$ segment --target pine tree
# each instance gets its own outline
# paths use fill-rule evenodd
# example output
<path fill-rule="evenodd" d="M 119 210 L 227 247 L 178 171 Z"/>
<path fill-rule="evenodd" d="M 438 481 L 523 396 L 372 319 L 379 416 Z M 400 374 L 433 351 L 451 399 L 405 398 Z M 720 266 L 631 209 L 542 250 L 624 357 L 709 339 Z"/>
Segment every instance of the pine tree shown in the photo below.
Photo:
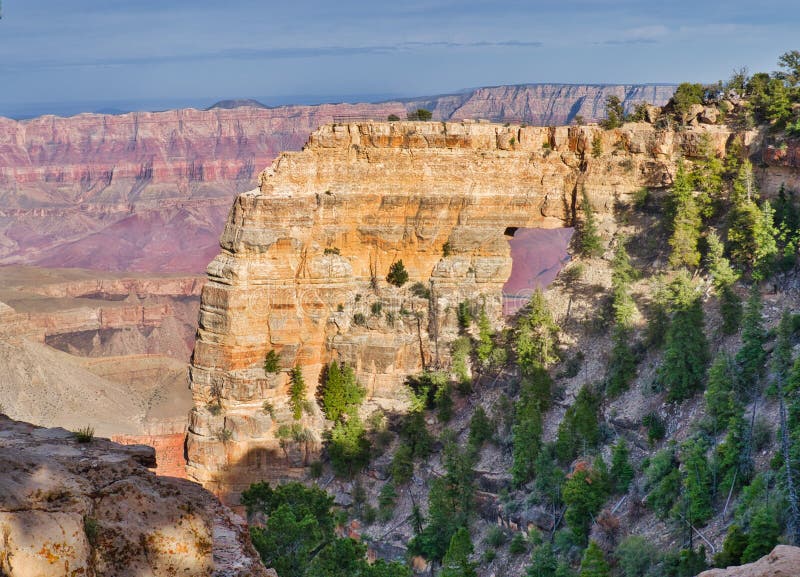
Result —
<path fill-rule="evenodd" d="M 326 417 L 332 421 L 337 421 L 348 415 L 356 414 L 366 395 L 366 390 L 358 384 L 353 368 L 343 363 L 342 364 L 332 361 L 327 369 L 320 393 L 322 409 Z"/>
<path fill-rule="evenodd" d="M 469 557 L 474 551 L 473 545 L 467 528 L 461 527 L 453 535 L 446 553 L 444 557 L 440 577 L 477 577 L 477 573 L 475 568 L 475 564 L 469 561 Z"/>
<path fill-rule="evenodd" d="M 402 260 L 398 260 L 391 265 L 386 278 L 387 282 L 397 287 L 402 287 L 408 280 L 409 276 Z"/>
<path fill-rule="evenodd" d="M 792 321 L 788 312 L 784 310 L 778 329 L 778 337 L 773 357 L 773 373 L 775 377 L 775 383 L 779 399 L 779 412 L 781 439 L 781 454 L 784 462 L 783 467 L 790 508 L 791 518 L 790 516 L 791 539 L 794 545 L 800 544 L 800 504 L 796 484 L 794 451 L 792 434 L 789 430 L 789 422 L 785 398 L 786 384 L 790 377 L 792 354 L 791 336 L 792 332 Z"/>
<path fill-rule="evenodd" d="M 596 542 L 592 540 L 589 544 L 585 551 L 582 559 L 579 573 L 580 577 L 611 577 L 610 568 L 606 560 L 602 551 Z"/>
<path fill-rule="evenodd" d="M 762 507 L 752 517 L 748 534 L 748 544 L 742 554 L 741 562 L 746 564 L 757 560 L 771 551 L 778 542 L 781 531 L 777 521 L 771 511 L 766 507 Z"/>
<path fill-rule="evenodd" d="M 603 491 L 603 484 L 598 482 L 598 473 L 585 462 L 579 461 L 564 485 L 563 494 L 563 500 L 567 507 L 564 517 L 568 524 L 575 539 L 581 543 L 585 543 L 588 537 L 591 520 L 598 512 L 607 495 Z"/>
<path fill-rule="evenodd" d="M 533 294 L 529 303 L 517 323 L 514 341 L 518 364 L 524 374 L 540 368 L 545 368 L 557 360 L 555 347 L 558 328 L 553 319 L 546 300 L 541 290 L 537 289 Z"/>
<path fill-rule="evenodd" d="M 478 322 L 479 331 L 478 342 L 476 349 L 476 353 L 479 360 L 484 366 L 489 364 L 491 359 L 494 348 L 494 344 L 492 340 L 494 333 L 484 306 L 481 310 Z"/>
<path fill-rule="evenodd" d="M 298 365 L 291 370 L 290 376 L 289 399 L 289 404 L 292 410 L 293 418 L 298 421 L 301 418 L 304 406 L 306 395 L 306 386 L 301 367 Z"/>
<path fill-rule="evenodd" d="M 669 259 L 670 266 L 677 268 L 681 266 L 696 268 L 700 262 L 700 255 L 698 244 L 702 222 L 689 177 L 686 172 L 682 162 L 680 162 L 678 168 L 670 195 L 668 206 L 668 215 L 671 226 L 671 233 L 669 244 L 672 250 Z"/>
<path fill-rule="evenodd" d="M 710 367 L 709 372 L 708 384 L 705 393 L 705 398 L 708 415 L 712 420 L 714 433 L 721 431 L 732 416 L 742 413 L 743 409 L 736 392 L 737 374 L 737 369 L 732 357 L 724 352 L 720 352 Z"/>
<path fill-rule="evenodd" d="M 741 319 L 741 301 L 733 288 L 738 279 L 738 275 L 731 266 L 729 261 L 724 255 L 724 246 L 715 231 L 711 230 L 707 236 L 707 267 L 720 303 L 720 312 L 723 320 L 722 329 L 723 334 L 733 334 L 738 330 Z"/>
<path fill-rule="evenodd" d="M 571 460 L 582 450 L 596 447 L 600 439 L 600 432 L 598 421 L 601 398 L 590 385 L 584 385 L 579 392 L 574 402 L 567 410 L 558 428 L 556 444 L 556 450 L 559 460 L 563 463 L 567 463 Z"/>
<path fill-rule="evenodd" d="M 515 405 L 514 418 L 514 423 L 512 427 L 513 450 L 513 462 L 511 472 L 514 483 L 519 486 L 530 480 L 535 472 L 534 466 L 541 446 L 541 437 L 543 429 L 543 404 L 549 402 L 549 394 L 545 397 L 538 393 L 537 389 L 542 388 L 536 384 L 546 382 L 548 387 L 550 382 L 548 373 L 543 369 L 539 369 L 528 382 L 523 382 L 519 398 Z"/>
<path fill-rule="evenodd" d="M 753 278 L 758 281 L 767 279 L 773 271 L 778 251 L 777 243 L 778 231 L 774 225 L 774 211 L 769 201 L 765 200 L 761 205 L 760 216 L 757 226 L 753 232 L 755 250 L 753 266 Z"/>
<path fill-rule="evenodd" d="M 630 346 L 630 341 L 632 334 L 632 319 L 635 313 L 636 307 L 630 295 L 630 285 L 635 273 L 625 247 L 625 239 L 621 238 L 617 244 L 612 265 L 612 303 L 615 323 L 612 335 L 612 347 L 606 382 L 606 391 L 609 396 L 614 397 L 627 390 L 636 372 L 636 358 Z"/>
<path fill-rule="evenodd" d="M 760 391 L 760 382 L 766 362 L 766 353 L 762 347 L 767 337 L 763 326 L 761 293 L 757 284 L 753 284 L 745 308 L 742 324 L 742 345 L 736 356 L 736 361 L 740 368 L 740 389 L 750 399 Z"/>
<path fill-rule="evenodd" d="M 527 577 L 555 577 L 558 563 L 552 544 L 548 540 L 534 548 L 531 554 L 531 563 L 527 569 Z"/>
<path fill-rule="evenodd" d="M 743 487 L 751 480 L 753 469 L 753 464 L 747 450 L 747 444 L 749 440 L 748 424 L 740 411 L 729 418 L 728 425 L 728 431 L 724 440 L 717 448 L 716 455 L 716 465 L 720 482 L 719 487 L 720 494 L 727 496 L 738 487 Z"/>
<path fill-rule="evenodd" d="M 599 232 L 594 210 L 590 202 L 584 187 L 582 190 L 581 203 L 581 210 L 583 214 L 583 222 L 579 229 L 579 236 L 580 248 L 583 255 L 589 257 L 598 257 L 602 255 L 603 251 L 602 241 Z"/>
<path fill-rule="evenodd" d="M 702 389 L 708 360 L 708 347 L 705 335 L 703 312 L 699 295 L 687 274 L 680 274 L 671 284 L 673 316 L 666 334 L 666 347 L 663 362 L 657 373 L 657 383 L 666 390 L 668 400 L 680 402 L 688 398 L 695 392 Z"/>
<path fill-rule="evenodd" d="M 613 448 L 612 453 L 612 461 L 610 473 L 613 481 L 615 493 L 622 494 L 627 493 L 630 484 L 634 476 L 634 470 L 629 460 L 629 450 L 627 444 L 623 438 L 620 438 Z"/>
<path fill-rule="evenodd" d="M 475 410 L 470 420 L 468 441 L 470 447 L 476 450 L 480 449 L 483 444 L 491 440 L 494 434 L 494 427 L 482 406 L 479 405 Z"/>
<path fill-rule="evenodd" d="M 682 482 L 686 501 L 686 512 L 689 522 L 695 526 L 703 526 L 713 514 L 712 499 L 712 472 L 706 455 L 708 448 L 706 444 L 697 439 L 692 439 L 684 443 L 682 450 L 683 472 L 683 478 Z"/>

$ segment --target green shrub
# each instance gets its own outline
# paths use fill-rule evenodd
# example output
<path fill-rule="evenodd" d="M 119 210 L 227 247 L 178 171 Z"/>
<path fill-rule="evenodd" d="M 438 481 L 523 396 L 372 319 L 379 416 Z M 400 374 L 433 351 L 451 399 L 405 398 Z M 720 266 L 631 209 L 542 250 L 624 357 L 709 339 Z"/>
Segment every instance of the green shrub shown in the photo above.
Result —
<path fill-rule="evenodd" d="M 400 120 L 399 116 L 398 116 L 394 114 L 390 114 L 389 116 L 388 114 L 387 120 L 391 122 L 394 121 L 398 121 Z"/>
<path fill-rule="evenodd" d="M 364 314 L 359 312 L 353 315 L 353 323 L 358 326 L 364 326 L 366 323 L 366 318 Z"/>
<path fill-rule="evenodd" d="M 664 439 L 666 435 L 666 425 L 659 415 L 654 412 L 650 412 L 643 417 L 642 422 L 642 426 L 646 428 L 650 445 L 652 445 L 657 442 Z"/>
<path fill-rule="evenodd" d="M 267 375 L 273 374 L 277 374 L 280 370 L 280 358 L 275 350 L 270 350 L 266 355 L 264 363 L 264 370 Z"/>
<path fill-rule="evenodd" d="M 509 552 L 514 555 L 518 555 L 523 553 L 527 551 L 527 542 L 524 537 L 522 533 L 517 532 L 512 539 L 509 546 Z"/>
<path fill-rule="evenodd" d="M 373 316 L 381 315 L 383 304 L 379 301 L 377 301 L 372 303 L 371 308 L 371 312 Z"/>
<path fill-rule="evenodd" d="M 324 249 L 324 255 L 340 255 L 340 249 L 337 247 L 328 247 Z"/>
<path fill-rule="evenodd" d="M 84 427 L 73 432 L 74 437 L 77 442 L 82 443 L 89 443 L 93 441 L 94 437 L 94 428 L 88 425 Z"/>
<path fill-rule="evenodd" d="M 409 277 L 402 260 L 398 260 L 391 265 L 386 278 L 387 282 L 397 287 L 402 287 L 407 282 Z"/>
<path fill-rule="evenodd" d="M 501 528 L 497 526 L 492 526 L 488 531 L 484 540 L 486 544 L 495 549 L 502 546 L 506 541 L 506 534 Z"/>
<path fill-rule="evenodd" d="M 414 468 L 412 448 L 407 445 L 401 445 L 394 454 L 391 466 L 391 474 L 393 482 L 397 485 L 404 485 L 410 481 L 413 475 Z"/>
<path fill-rule="evenodd" d="M 591 153 L 593 158 L 598 158 L 603 154 L 602 138 L 600 133 L 595 133 L 592 139 L 591 146 Z"/>
<path fill-rule="evenodd" d="M 416 282 L 409 288 L 412 294 L 417 297 L 426 299 L 430 299 L 431 294 L 430 289 L 420 282 Z"/>
<path fill-rule="evenodd" d="M 407 119 L 409 120 L 430 121 L 432 117 L 432 112 L 424 108 L 420 108 L 408 114 Z"/>

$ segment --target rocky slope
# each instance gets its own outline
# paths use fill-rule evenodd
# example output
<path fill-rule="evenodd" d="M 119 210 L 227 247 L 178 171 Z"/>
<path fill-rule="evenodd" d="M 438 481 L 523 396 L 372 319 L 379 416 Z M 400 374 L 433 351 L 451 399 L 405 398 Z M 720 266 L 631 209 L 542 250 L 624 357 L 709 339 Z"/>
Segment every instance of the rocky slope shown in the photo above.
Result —
<path fill-rule="evenodd" d="M 102 439 L 80 444 L 71 432 L 60 429 L 44 429 L 0 416 L 0 502 L 0 573 L 9 577 L 116 576 L 156 576 L 179 575 L 230 577 L 256 577 L 274 574 L 263 567 L 251 545 L 243 521 L 196 484 L 182 480 L 155 476 L 146 467 L 154 465 L 154 450 L 144 446 L 125 447 Z"/>
<path fill-rule="evenodd" d="M 524 85 L 480 89 L 455 95 L 377 104 L 334 104 L 269 108 L 244 107 L 133 113 L 121 115 L 83 114 L 68 118 L 48 116 L 22 121 L 0 119 L 0 261 L 104 270 L 201 272 L 217 251 L 217 242 L 232 196 L 253 187 L 259 170 L 270 163 L 281 151 L 299 149 L 312 130 L 339 117 L 368 117 L 380 119 L 421 107 L 431 108 L 436 119 L 488 118 L 497 120 L 516 119 L 537 125 L 564 124 L 579 113 L 588 120 L 602 116 L 605 97 L 612 93 L 624 98 L 630 107 L 635 101 L 666 102 L 674 86 L 646 86 Z"/>
<path fill-rule="evenodd" d="M 405 376 L 447 358 L 448 342 L 457 335 L 456 304 L 466 300 L 484 306 L 495 321 L 501 314 L 502 290 L 511 270 L 508 238 L 521 228 L 569 227 L 576 219 L 578 190 L 585 189 L 605 228 L 614 228 L 614 203 L 643 186 L 668 186 L 678 153 L 692 156 L 704 134 L 721 152 L 730 133 L 724 127 L 700 125 L 681 132 L 661 131 L 648 124 L 630 124 L 611 132 L 592 126 L 551 129 L 478 123 L 399 123 L 326 125 L 314 133 L 301 153 L 284 153 L 260 176 L 260 188 L 237 197 L 221 240 L 222 252 L 209 266 L 209 280 L 203 291 L 198 334 L 190 375 L 194 401 L 187 446 L 190 477 L 232 496 L 257 478 L 287 478 L 297 473 L 283 461 L 275 433 L 279 425 L 290 422 L 286 373 L 267 377 L 261 367 L 268 350 L 278 350 L 283 368 L 301 365 L 312 395 L 323 364 L 335 357 L 351 363 L 368 392 L 368 406 L 395 410 L 405 405 L 401 385 Z M 390 264 L 402 259 L 412 281 L 431 287 L 431 303 L 385 281 Z M 316 409 L 302 423 L 318 438 L 324 423 Z M 272 404 L 271 415 L 263 410 L 264 400 Z M 219 403 L 223 412 L 209 408 Z"/>

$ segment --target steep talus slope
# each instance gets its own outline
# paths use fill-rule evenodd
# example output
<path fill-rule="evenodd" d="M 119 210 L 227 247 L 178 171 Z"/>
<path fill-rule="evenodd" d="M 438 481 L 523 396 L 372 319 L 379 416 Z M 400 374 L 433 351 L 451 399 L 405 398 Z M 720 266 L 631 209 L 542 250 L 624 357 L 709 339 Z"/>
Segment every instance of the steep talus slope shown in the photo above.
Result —
<path fill-rule="evenodd" d="M 545 84 L 484 88 L 459 94 L 376 104 L 331 104 L 269 108 L 240 106 L 202 111 L 190 109 L 117 115 L 83 114 L 68 118 L 48 116 L 18 122 L 0 117 L 0 263 L 21 263 L 114 270 L 201 272 L 216 250 L 216 243 L 232 196 L 255 186 L 256 174 L 282 151 L 299 149 L 313 130 L 340 117 L 385 119 L 391 113 L 403 118 L 407 111 L 422 107 L 433 109 L 435 119 L 491 118 L 495 120 L 514 119 L 537 125 L 563 124 L 580 114 L 589 120 L 603 116 L 603 101 L 608 94 L 617 94 L 631 106 L 640 100 L 662 105 L 670 96 L 674 86 L 569 86 Z"/>
<path fill-rule="evenodd" d="M 252 547 L 243 521 L 218 502 L 215 497 L 195 484 L 183 480 L 156 476 L 146 469 L 156 461 L 153 449 L 141 445 L 125 447 L 100 438 L 80 443 L 71 432 L 60 429 L 44 429 L 0 416 L 0 500 L 0 573 L 9 577 L 41 576 L 48 577 L 105 575 L 122 577 L 182 575 L 226 577 L 259 577 L 274 574 L 264 568 Z"/>
<path fill-rule="evenodd" d="M 578 190 L 585 189 L 607 229 L 614 229 L 614 203 L 643 186 L 660 187 L 669 184 L 678 152 L 691 155 L 706 134 L 715 148 L 723 150 L 730 133 L 726 128 L 704 125 L 680 132 L 664 131 L 642 122 L 607 132 L 596 126 L 541 128 L 478 123 L 399 122 L 324 126 L 313 134 L 303 152 L 282 154 L 262 175 L 260 188 L 237 197 L 221 240 L 222 252 L 209 266 L 209 280 L 203 291 L 198 335 L 190 375 L 195 404 L 190 419 L 188 450 L 190 477 L 234 495 L 252 481 L 264 478 L 285 478 L 298 474 L 283 461 L 276 431 L 291 422 L 286 368 L 301 366 L 307 383 L 317 384 L 323 364 L 336 357 L 351 365 L 368 391 L 368 404 L 394 410 L 405 406 L 404 377 L 448 358 L 449 343 L 457 336 L 456 304 L 465 300 L 482 303 L 492 319 L 500 316 L 502 288 L 512 270 L 506 233 L 514 227 L 560 227 L 572 224 Z M 385 282 L 391 264 L 402 259 L 412 282 L 420 282 L 432 292 L 431 301 Z M 261 365 L 270 349 L 279 352 L 283 372 L 266 376 Z M 320 442 L 322 420 L 315 404 L 302 421 Z"/>

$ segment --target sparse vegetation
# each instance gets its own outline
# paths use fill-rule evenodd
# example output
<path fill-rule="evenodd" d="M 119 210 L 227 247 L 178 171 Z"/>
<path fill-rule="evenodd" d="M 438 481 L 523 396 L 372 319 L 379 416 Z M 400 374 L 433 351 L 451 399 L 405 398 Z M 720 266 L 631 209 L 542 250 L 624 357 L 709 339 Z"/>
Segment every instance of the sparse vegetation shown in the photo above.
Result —
<path fill-rule="evenodd" d="M 91 443 L 94 439 L 94 428 L 88 425 L 73 432 L 73 435 L 76 441 L 80 443 Z"/>

